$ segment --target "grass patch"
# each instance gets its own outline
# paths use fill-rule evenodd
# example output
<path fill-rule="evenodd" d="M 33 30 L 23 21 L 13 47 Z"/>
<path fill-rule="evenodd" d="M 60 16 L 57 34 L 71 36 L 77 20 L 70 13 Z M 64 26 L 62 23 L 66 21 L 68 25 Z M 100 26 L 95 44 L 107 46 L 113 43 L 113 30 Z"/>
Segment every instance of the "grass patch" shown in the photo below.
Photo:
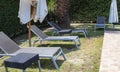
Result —
<path fill-rule="evenodd" d="M 60 68 L 58 69 L 60 70 L 56 70 L 53 64 L 52 65 L 52 61 L 47 59 L 41 59 L 42 71 L 43 72 L 99 72 L 99 68 L 101 52 L 102 45 L 103 41 L 103 37 L 104 33 L 102 29 L 98 30 L 95 33 L 93 30 L 93 26 L 95 25 L 91 24 L 79 24 L 77 26 L 73 24 L 72 27 L 74 28 L 78 27 L 79 28 L 83 25 L 86 27 L 87 27 L 88 34 L 88 38 L 84 38 L 83 34 L 81 33 L 76 33 L 71 35 L 76 35 L 80 36 L 80 38 L 81 44 L 79 48 L 81 49 L 76 49 L 76 48 L 73 42 L 57 41 L 52 41 L 46 42 L 48 41 L 43 42 L 43 43 L 41 46 L 39 42 L 38 42 L 34 45 L 39 47 L 44 46 L 49 46 L 53 47 L 58 46 L 62 47 L 63 50 L 67 58 L 66 62 L 65 60 L 64 62 L 62 57 L 59 57 L 58 61 L 57 62 Z M 27 34 L 20 36 L 15 39 L 16 42 L 21 46 L 28 46 Z M 37 72 L 38 70 L 36 62 L 35 64 L 34 64 L 28 68 L 27 69 L 28 72 Z M 0 59 L 0 70 L 1 72 L 5 72 L 4 65 L 4 60 L 9 57 L 2 57 L 4 58 Z M 21 72 L 21 70 L 15 69 L 10 68 L 9 70 L 12 72 Z M 48 31 L 44 31 L 47 32 L 45 33 L 49 35 L 52 33 Z M 35 35 L 32 35 L 32 42 L 33 40 L 34 38 L 35 40 Z"/>

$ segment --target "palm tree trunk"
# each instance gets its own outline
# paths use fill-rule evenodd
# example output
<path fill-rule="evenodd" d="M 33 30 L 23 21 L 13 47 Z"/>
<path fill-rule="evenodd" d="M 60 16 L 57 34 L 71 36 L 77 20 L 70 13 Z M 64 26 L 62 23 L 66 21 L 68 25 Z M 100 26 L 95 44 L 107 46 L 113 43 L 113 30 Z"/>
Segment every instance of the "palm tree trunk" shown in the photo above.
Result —
<path fill-rule="evenodd" d="M 69 14 L 70 0 L 56 0 L 55 4 L 56 4 L 55 8 L 55 12 L 56 18 L 58 22 L 59 25 L 63 28 L 69 28 L 70 26 L 70 21 Z"/>

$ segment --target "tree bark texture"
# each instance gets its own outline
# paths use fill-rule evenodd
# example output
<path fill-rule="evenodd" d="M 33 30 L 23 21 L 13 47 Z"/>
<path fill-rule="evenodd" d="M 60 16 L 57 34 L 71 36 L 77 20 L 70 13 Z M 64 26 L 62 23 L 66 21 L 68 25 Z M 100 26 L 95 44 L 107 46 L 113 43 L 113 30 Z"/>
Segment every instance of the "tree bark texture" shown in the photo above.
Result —
<path fill-rule="evenodd" d="M 70 4 L 70 0 L 56 0 L 55 5 L 56 3 L 55 9 L 55 13 L 58 24 L 63 28 L 69 28 L 70 27 L 70 23 L 69 12 Z"/>

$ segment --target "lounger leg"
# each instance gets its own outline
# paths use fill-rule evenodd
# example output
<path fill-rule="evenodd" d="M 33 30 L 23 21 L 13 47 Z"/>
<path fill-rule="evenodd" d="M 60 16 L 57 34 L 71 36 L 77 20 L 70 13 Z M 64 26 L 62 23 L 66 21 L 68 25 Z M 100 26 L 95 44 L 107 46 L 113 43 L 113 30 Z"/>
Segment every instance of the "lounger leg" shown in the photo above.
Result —
<path fill-rule="evenodd" d="M 75 39 L 74 41 L 76 48 L 79 48 L 77 43 Z"/>
<path fill-rule="evenodd" d="M 96 27 L 94 27 L 94 31 L 96 32 Z"/>
<path fill-rule="evenodd" d="M 86 34 L 87 36 L 88 34 L 88 33 L 86 29 L 84 30 Z"/>
<path fill-rule="evenodd" d="M 40 61 L 39 59 L 38 62 L 39 72 L 41 72 L 41 68 Z"/>
<path fill-rule="evenodd" d="M 79 42 L 77 43 L 81 44 L 79 36 L 78 38 L 77 36 L 76 43 Z"/>
<path fill-rule="evenodd" d="M 80 39 L 81 38 L 76 39 L 78 40 L 79 44 L 81 44 Z"/>
<path fill-rule="evenodd" d="M 23 70 L 23 72 L 26 72 L 26 70 Z"/>
<path fill-rule="evenodd" d="M 66 59 L 67 61 L 67 59 L 63 51 L 62 50 L 61 48 L 60 50 L 62 55 L 65 61 Z"/>
<path fill-rule="evenodd" d="M 80 39 L 78 36 L 74 41 L 74 42 L 76 46 L 76 48 L 80 48 L 79 47 L 77 43 L 78 41 L 80 45 L 81 44 Z"/>
<path fill-rule="evenodd" d="M 57 70 L 58 68 L 58 66 L 54 57 L 52 57 L 52 60 L 56 68 Z"/>
<path fill-rule="evenodd" d="M 8 72 L 8 68 L 6 66 L 5 68 L 6 72 Z"/>
<path fill-rule="evenodd" d="M 83 31 L 83 33 L 85 37 L 86 39 L 87 37 L 85 31 Z"/>

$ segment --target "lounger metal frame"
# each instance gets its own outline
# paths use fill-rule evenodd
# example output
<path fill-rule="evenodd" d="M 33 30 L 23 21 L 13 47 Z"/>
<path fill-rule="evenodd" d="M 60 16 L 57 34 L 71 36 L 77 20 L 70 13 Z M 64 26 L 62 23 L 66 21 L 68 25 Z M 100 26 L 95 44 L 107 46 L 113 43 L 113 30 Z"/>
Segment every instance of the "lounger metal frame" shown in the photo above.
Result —
<path fill-rule="evenodd" d="M 49 41 L 56 40 L 59 41 L 57 40 L 66 41 L 73 41 L 75 44 L 76 48 L 79 48 L 80 43 L 81 45 L 80 38 L 77 36 L 48 36 L 43 33 L 39 28 L 34 25 L 31 26 L 31 30 L 36 36 L 37 34 L 37 38 L 34 40 L 33 45 L 34 47 L 35 42 L 39 40 L 40 42 L 45 41 Z"/>

